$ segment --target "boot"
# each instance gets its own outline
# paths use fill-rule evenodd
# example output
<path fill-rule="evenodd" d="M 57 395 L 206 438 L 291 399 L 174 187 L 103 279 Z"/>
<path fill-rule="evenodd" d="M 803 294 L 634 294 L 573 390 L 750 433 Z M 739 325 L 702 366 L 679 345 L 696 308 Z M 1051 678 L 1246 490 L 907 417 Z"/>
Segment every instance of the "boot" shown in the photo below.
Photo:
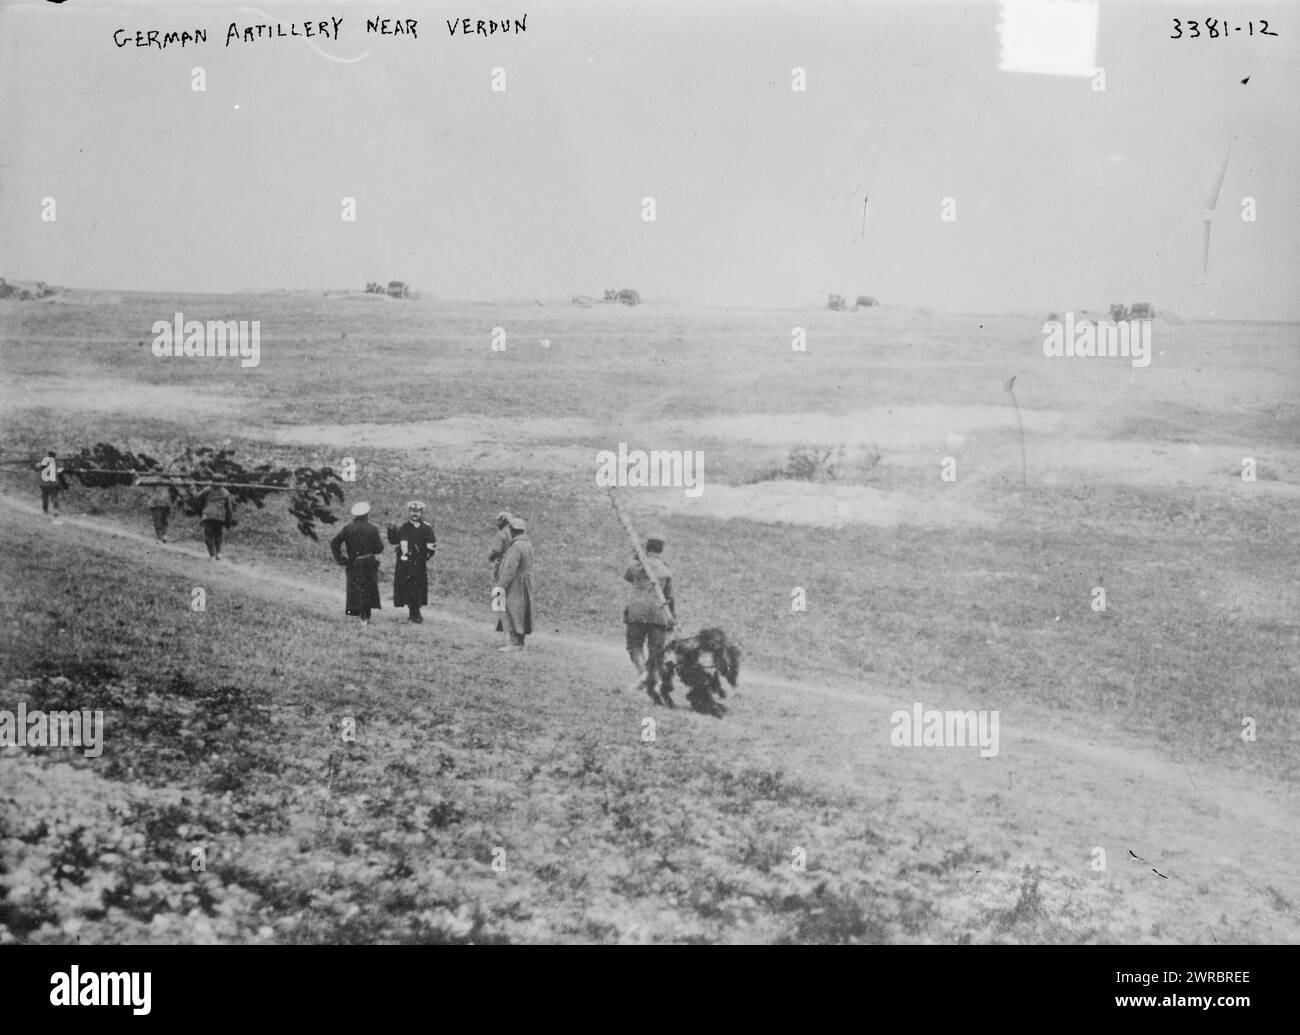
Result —
<path fill-rule="evenodd" d="M 628 655 L 637 671 L 638 675 L 637 679 L 630 685 L 629 689 L 634 691 L 643 689 L 645 680 L 645 666 L 642 651 L 629 651 Z"/>

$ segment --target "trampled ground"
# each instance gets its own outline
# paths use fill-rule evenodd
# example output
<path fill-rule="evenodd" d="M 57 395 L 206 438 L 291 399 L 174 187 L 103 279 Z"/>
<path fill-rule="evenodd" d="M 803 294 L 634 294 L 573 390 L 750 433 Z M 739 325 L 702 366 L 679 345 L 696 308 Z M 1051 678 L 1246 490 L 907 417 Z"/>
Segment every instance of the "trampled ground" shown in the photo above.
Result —
<path fill-rule="evenodd" d="M 382 524 L 411 496 L 426 498 L 439 536 L 434 621 L 414 631 L 388 609 L 367 633 L 344 620 L 338 570 L 274 508 L 242 516 L 222 566 L 207 563 L 193 527 L 166 549 L 152 544 L 140 491 L 73 489 L 64 525 L 45 524 L 33 509 L 34 475 L 5 476 L 4 706 L 103 707 L 105 754 L 94 761 L 58 749 L 2 754 L 0 925 L 23 940 L 717 940 L 1294 942 L 1300 939 L 1296 779 L 1297 717 L 1297 330 L 1293 325 L 1155 324 L 1150 368 L 1115 359 L 1045 359 L 1038 317 L 594 307 L 457 305 L 338 296 L 122 297 L 3 309 L 5 438 L 18 453 L 106 441 L 163 455 L 185 443 L 229 444 L 251 458 L 319 464 L 355 456 L 361 475 L 348 497 L 370 499 Z M 637 523 L 667 532 L 685 626 L 722 625 L 745 647 L 741 692 L 725 721 L 654 709 L 625 688 L 632 672 L 620 648 L 620 572 L 630 551 L 593 476 L 596 450 L 630 448 L 703 450 L 705 491 L 628 490 Z M 538 634 L 525 655 L 498 656 L 487 608 L 490 517 L 504 505 L 528 517 L 538 553 Z M 154 358 L 148 328 L 182 308 L 187 318 L 261 319 L 262 364 Z M 919 702 L 927 708 L 999 710 L 1000 749 L 892 747 L 890 716 Z M 1002 385 L 1012 374 L 1025 430 L 1026 482 L 1014 409 Z M 194 585 L 208 590 L 207 612 L 189 610 Z M 343 717 L 359 719 L 356 743 L 339 738 Z M 806 328 L 808 352 L 790 350 L 793 326 Z M 1257 481 L 1241 480 L 1242 457 L 1255 458 Z M 505 352 L 490 350 L 495 326 L 508 331 Z"/>

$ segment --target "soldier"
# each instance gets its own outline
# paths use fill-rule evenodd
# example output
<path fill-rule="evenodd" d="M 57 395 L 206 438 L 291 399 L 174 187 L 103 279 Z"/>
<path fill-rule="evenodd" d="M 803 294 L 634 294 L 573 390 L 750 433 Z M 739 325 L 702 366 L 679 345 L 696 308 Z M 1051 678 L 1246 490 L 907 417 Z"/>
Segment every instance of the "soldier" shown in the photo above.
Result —
<path fill-rule="evenodd" d="M 336 562 L 347 568 L 345 614 L 360 617 L 363 624 L 369 624 L 372 610 L 381 609 L 381 604 L 377 576 L 384 545 L 378 529 L 366 518 L 371 509 L 369 503 L 359 502 L 350 509 L 354 520 L 343 528 L 331 541 L 331 550 Z"/>
<path fill-rule="evenodd" d="M 160 484 L 153 487 L 148 500 L 148 504 L 154 526 L 156 541 L 163 543 L 167 543 L 167 534 L 172 504 L 172 490 L 170 484 Z"/>
<path fill-rule="evenodd" d="M 647 537 L 644 550 L 649 570 L 642 566 L 638 557 L 626 570 L 623 577 L 632 587 L 624 613 L 626 628 L 626 647 L 630 658 L 641 677 L 634 685 L 635 689 L 643 685 L 651 699 L 660 704 L 657 688 L 668 630 L 672 628 L 675 620 L 675 602 L 673 594 L 671 570 L 661 557 L 665 542 L 663 535 L 654 534 Z M 667 606 L 661 605 L 654 584 L 659 585 Z M 648 659 L 643 653 L 643 647 L 648 648 Z"/>
<path fill-rule="evenodd" d="M 408 505 L 408 519 L 400 526 L 388 525 L 387 532 L 388 542 L 397 546 L 394 579 L 394 607 L 408 607 L 408 622 L 422 623 L 421 607 L 428 603 L 428 575 L 426 566 L 436 552 L 436 537 L 431 526 L 423 521 L 425 506 L 423 502 L 411 501 Z"/>
<path fill-rule="evenodd" d="M 493 547 L 488 556 L 489 561 L 493 564 L 492 584 L 494 588 L 498 586 L 501 561 L 508 549 L 513 535 L 508 527 L 511 516 L 509 512 L 503 510 L 497 514 L 495 521 L 497 532 L 493 540 Z M 503 632 L 503 622 L 499 619 L 496 626 L 496 632 Z"/>
<path fill-rule="evenodd" d="M 59 492 L 67 486 L 66 476 L 63 468 L 58 464 L 55 451 L 51 449 L 47 451 L 44 457 L 34 465 L 38 473 L 38 484 L 41 492 L 42 510 L 47 515 L 53 507 L 52 521 L 60 522 Z"/>
<path fill-rule="evenodd" d="M 512 515 L 507 521 L 512 538 L 508 549 L 500 562 L 498 584 L 503 591 L 505 610 L 502 621 L 511 641 L 498 649 L 502 652 L 522 651 L 525 646 L 525 636 L 532 633 L 532 586 L 533 546 L 526 534 L 526 522 Z"/>
<path fill-rule="evenodd" d="M 214 561 L 220 561 L 223 536 L 223 530 L 232 528 L 236 525 L 233 512 L 233 498 L 229 491 L 219 482 L 213 482 L 208 489 L 198 495 L 196 503 L 201 507 L 201 520 L 205 541 L 210 557 Z"/>
<path fill-rule="evenodd" d="M 509 547 L 512 537 L 509 525 L 511 514 L 503 509 L 496 517 L 495 521 L 497 533 L 493 541 L 493 547 L 488 556 L 489 561 L 494 562 L 493 573 L 493 586 L 497 585 L 501 561 Z"/>

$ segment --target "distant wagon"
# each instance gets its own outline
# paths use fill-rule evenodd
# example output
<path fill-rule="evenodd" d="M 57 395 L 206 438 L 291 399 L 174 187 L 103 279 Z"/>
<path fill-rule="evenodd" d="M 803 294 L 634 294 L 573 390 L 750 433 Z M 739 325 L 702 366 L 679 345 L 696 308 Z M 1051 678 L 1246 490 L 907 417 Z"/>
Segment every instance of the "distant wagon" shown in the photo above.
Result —
<path fill-rule="evenodd" d="M 869 296 L 858 296 L 854 305 L 854 312 L 860 308 L 877 306 L 879 304 L 876 298 Z"/>
<path fill-rule="evenodd" d="M 606 289 L 604 295 L 604 302 L 608 303 L 617 302 L 631 306 L 639 305 L 642 302 L 638 291 L 626 288 L 620 290 Z"/>
<path fill-rule="evenodd" d="M 405 298 L 409 296 L 409 286 L 406 282 L 398 281 L 389 281 L 387 289 L 387 293 L 389 297 L 398 298 Z"/>
<path fill-rule="evenodd" d="M 1110 308 L 1110 320 L 1119 321 L 1134 319 L 1152 319 L 1156 315 L 1153 305 L 1148 302 L 1140 302 L 1127 306 L 1122 303 L 1111 303 Z"/>
<path fill-rule="evenodd" d="M 34 287 L 31 288 L 8 284 L 4 278 L 0 278 L 0 298 L 15 298 L 22 301 L 47 298 L 57 295 L 57 290 L 42 281 L 36 281 Z"/>

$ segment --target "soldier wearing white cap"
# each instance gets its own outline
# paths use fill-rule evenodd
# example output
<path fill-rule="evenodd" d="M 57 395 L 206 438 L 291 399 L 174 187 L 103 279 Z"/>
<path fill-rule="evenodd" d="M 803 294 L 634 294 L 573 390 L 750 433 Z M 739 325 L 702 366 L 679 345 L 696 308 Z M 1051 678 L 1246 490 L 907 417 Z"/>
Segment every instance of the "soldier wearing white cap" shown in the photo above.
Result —
<path fill-rule="evenodd" d="M 378 530 L 367 518 L 371 508 L 368 502 L 359 502 L 350 509 L 354 520 L 343 528 L 331 541 L 331 550 L 337 563 L 346 567 L 346 614 L 360 617 L 363 623 L 369 623 L 371 611 L 381 608 L 378 580 L 378 572 L 384 545 Z"/>

